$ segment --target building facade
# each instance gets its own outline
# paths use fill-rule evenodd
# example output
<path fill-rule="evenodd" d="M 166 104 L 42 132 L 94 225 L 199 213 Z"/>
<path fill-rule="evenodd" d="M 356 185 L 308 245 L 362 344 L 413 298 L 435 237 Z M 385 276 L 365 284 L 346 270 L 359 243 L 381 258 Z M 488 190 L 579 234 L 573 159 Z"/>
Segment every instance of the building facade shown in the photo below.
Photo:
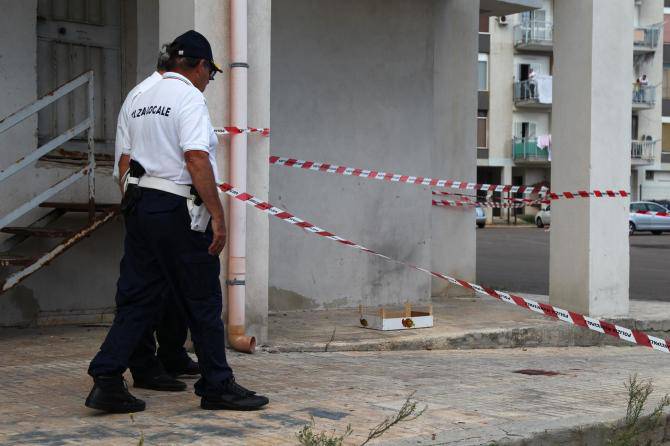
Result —
<path fill-rule="evenodd" d="M 542 0 L 542 8 L 505 17 L 483 18 L 480 25 L 478 140 L 477 152 L 478 181 L 487 183 L 528 184 L 550 183 L 552 151 L 562 149 L 552 144 L 552 118 L 555 26 L 554 19 L 554 0 Z M 670 198 L 670 188 L 666 189 L 663 183 L 669 173 L 668 156 L 662 153 L 668 144 L 661 131 L 661 87 L 663 71 L 663 47 L 661 37 L 663 30 L 663 6 L 661 0 L 632 0 L 635 12 L 631 18 L 633 55 L 630 80 L 631 90 L 631 139 L 630 143 L 631 171 L 630 189 L 633 200 Z M 495 209 L 489 212 L 489 216 L 500 216 L 502 211 Z M 524 212 L 532 214 L 538 210 L 534 207 L 527 207 Z"/>

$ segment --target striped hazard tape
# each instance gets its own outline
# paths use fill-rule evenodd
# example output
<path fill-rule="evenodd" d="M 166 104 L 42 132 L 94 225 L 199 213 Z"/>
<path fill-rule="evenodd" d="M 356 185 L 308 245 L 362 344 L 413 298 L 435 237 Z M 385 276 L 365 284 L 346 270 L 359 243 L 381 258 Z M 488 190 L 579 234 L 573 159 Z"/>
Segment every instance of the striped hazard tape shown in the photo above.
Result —
<path fill-rule="evenodd" d="M 247 128 L 242 128 L 229 126 L 227 127 L 215 128 L 214 131 L 217 134 L 225 135 L 232 134 L 259 134 L 263 136 L 270 136 L 270 128 L 255 128 L 251 127 Z"/>
<path fill-rule="evenodd" d="M 472 290 L 480 294 L 492 297 L 507 303 L 518 306 L 548 317 L 615 337 L 628 342 L 647 347 L 670 354 L 669 341 L 649 335 L 643 332 L 622 327 L 603 320 L 596 319 L 519 296 L 485 287 L 458 279 L 389 257 L 349 240 L 345 239 L 259 199 L 248 193 L 240 191 L 225 183 L 218 187 L 225 193 L 261 211 L 269 214 L 283 221 L 296 226 L 310 233 L 335 241 L 339 243 L 381 258 L 387 261 L 406 266 L 446 281 L 458 286 Z"/>
<path fill-rule="evenodd" d="M 523 203 L 503 203 L 495 201 L 479 201 L 461 200 L 463 201 L 455 200 L 432 200 L 432 205 L 439 207 L 474 207 L 497 208 L 523 208 L 527 205 Z"/>
<path fill-rule="evenodd" d="M 533 194 L 545 195 L 550 200 L 583 198 L 626 197 L 630 194 L 624 190 L 603 190 L 567 192 L 558 193 L 550 192 L 545 186 L 507 185 L 485 184 L 446 179 L 439 179 L 393 173 L 343 166 L 320 162 L 302 160 L 291 158 L 284 158 L 276 156 L 270 156 L 270 164 L 328 173 L 349 176 L 393 182 L 399 182 L 420 185 L 466 190 L 478 190 L 492 192 L 501 192 L 518 193 L 526 195 Z"/>
<path fill-rule="evenodd" d="M 516 198 L 514 197 L 503 197 L 505 196 L 497 198 L 491 197 L 487 197 L 487 201 L 502 201 L 519 203 L 523 203 L 527 206 L 541 204 L 549 204 L 552 200 L 542 199 Z M 446 196 L 456 196 L 460 197 L 464 201 L 468 200 L 473 201 L 472 199 L 484 198 L 473 195 L 469 195 L 451 192 L 443 191 L 437 191 L 433 190 L 431 195 Z"/>

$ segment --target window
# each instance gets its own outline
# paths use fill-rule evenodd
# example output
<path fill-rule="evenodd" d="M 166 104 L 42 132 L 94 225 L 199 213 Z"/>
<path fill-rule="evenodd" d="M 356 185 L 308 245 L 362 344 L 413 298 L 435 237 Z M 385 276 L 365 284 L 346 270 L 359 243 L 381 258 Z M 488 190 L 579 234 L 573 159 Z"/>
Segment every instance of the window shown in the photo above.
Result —
<path fill-rule="evenodd" d="M 514 138 L 536 138 L 536 123 L 532 122 L 516 122 L 514 125 Z"/>
<path fill-rule="evenodd" d="M 479 18 L 479 32 L 482 33 L 489 33 L 489 21 L 490 17 L 487 15 L 480 15 Z"/>
<path fill-rule="evenodd" d="M 479 54 L 478 59 L 478 91 L 488 91 L 488 54 Z"/>
<path fill-rule="evenodd" d="M 662 151 L 665 152 L 670 152 L 670 123 L 663 123 L 662 126 Z"/>
<path fill-rule="evenodd" d="M 479 111 L 477 118 L 477 149 L 484 149 L 488 148 L 487 120 L 488 120 L 486 111 Z"/>
<path fill-rule="evenodd" d="M 654 179 L 654 171 L 652 170 L 646 170 L 645 173 L 645 179 L 649 181 L 653 181 Z"/>
<path fill-rule="evenodd" d="M 546 21 L 546 11 L 542 9 L 536 9 L 538 10 L 527 11 L 521 13 L 521 19 L 522 23 L 527 23 L 531 21 L 535 21 L 542 22 Z"/>
<path fill-rule="evenodd" d="M 666 209 L 659 205 L 654 203 L 648 203 L 647 206 L 648 210 L 655 212 L 666 212 Z"/>
<path fill-rule="evenodd" d="M 670 64 L 663 64 L 663 68 L 662 91 L 663 99 L 670 99 Z M 670 29 L 670 26 L 667 27 Z"/>

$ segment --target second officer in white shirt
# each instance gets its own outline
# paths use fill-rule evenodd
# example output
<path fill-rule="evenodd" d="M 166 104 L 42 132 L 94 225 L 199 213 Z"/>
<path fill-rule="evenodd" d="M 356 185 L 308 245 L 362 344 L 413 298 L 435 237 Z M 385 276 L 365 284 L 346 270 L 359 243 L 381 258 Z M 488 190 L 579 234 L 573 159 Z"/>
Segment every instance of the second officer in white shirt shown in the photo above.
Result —
<path fill-rule="evenodd" d="M 194 31 L 189 31 L 173 41 L 167 72 L 159 82 L 134 102 L 129 120 L 131 152 L 131 186 L 124 197 L 126 236 L 117 289 L 117 314 L 105 340 L 88 369 L 95 383 L 86 401 L 88 407 L 109 412 L 124 413 L 144 410 L 146 404 L 129 393 L 122 376 L 132 353 L 149 327 L 168 289 L 179 298 L 185 309 L 202 375 L 197 387 L 202 395 L 201 408 L 209 409 L 254 410 L 268 404 L 268 399 L 237 384 L 226 359 L 218 256 L 227 241 L 223 210 L 218 194 L 216 176 L 215 139 L 203 91 L 218 69 L 212 59 L 211 47 L 205 37 Z M 203 214 L 189 211 L 199 204 L 203 205 L 211 216 L 211 223 L 200 233 L 201 221 L 193 221 L 191 216 Z"/>

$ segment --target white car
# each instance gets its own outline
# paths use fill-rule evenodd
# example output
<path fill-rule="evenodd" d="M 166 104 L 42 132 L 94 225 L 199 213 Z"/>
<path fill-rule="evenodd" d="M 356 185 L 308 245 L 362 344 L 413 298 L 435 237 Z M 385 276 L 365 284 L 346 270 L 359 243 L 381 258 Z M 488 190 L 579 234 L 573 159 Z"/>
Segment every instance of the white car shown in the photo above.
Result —
<path fill-rule="evenodd" d="M 535 218 L 535 222 L 538 228 L 542 228 L 546 225 L 550 225 L 551 223 L 551 217 L 550 206 L 546 206 L 546 208 L 542 209 L 536 214 Z"/>
<path fill-rule="evenodd" d="M 630 204 L 629 225 L 629 234 L 632 235 L 636 232 L 643 231 L 649 231 L 655 235 L 659 235 L 665 231 L 670 231 L 670 217 L 664 216 L 658 216 L 649 212 L 654 213 L 660 212 L 667 213 L 670 211 L 657 203 L 649 202 L 633 202 Z M 641 212 L 646 212 L 648 213 L 639 213 Z"/>

